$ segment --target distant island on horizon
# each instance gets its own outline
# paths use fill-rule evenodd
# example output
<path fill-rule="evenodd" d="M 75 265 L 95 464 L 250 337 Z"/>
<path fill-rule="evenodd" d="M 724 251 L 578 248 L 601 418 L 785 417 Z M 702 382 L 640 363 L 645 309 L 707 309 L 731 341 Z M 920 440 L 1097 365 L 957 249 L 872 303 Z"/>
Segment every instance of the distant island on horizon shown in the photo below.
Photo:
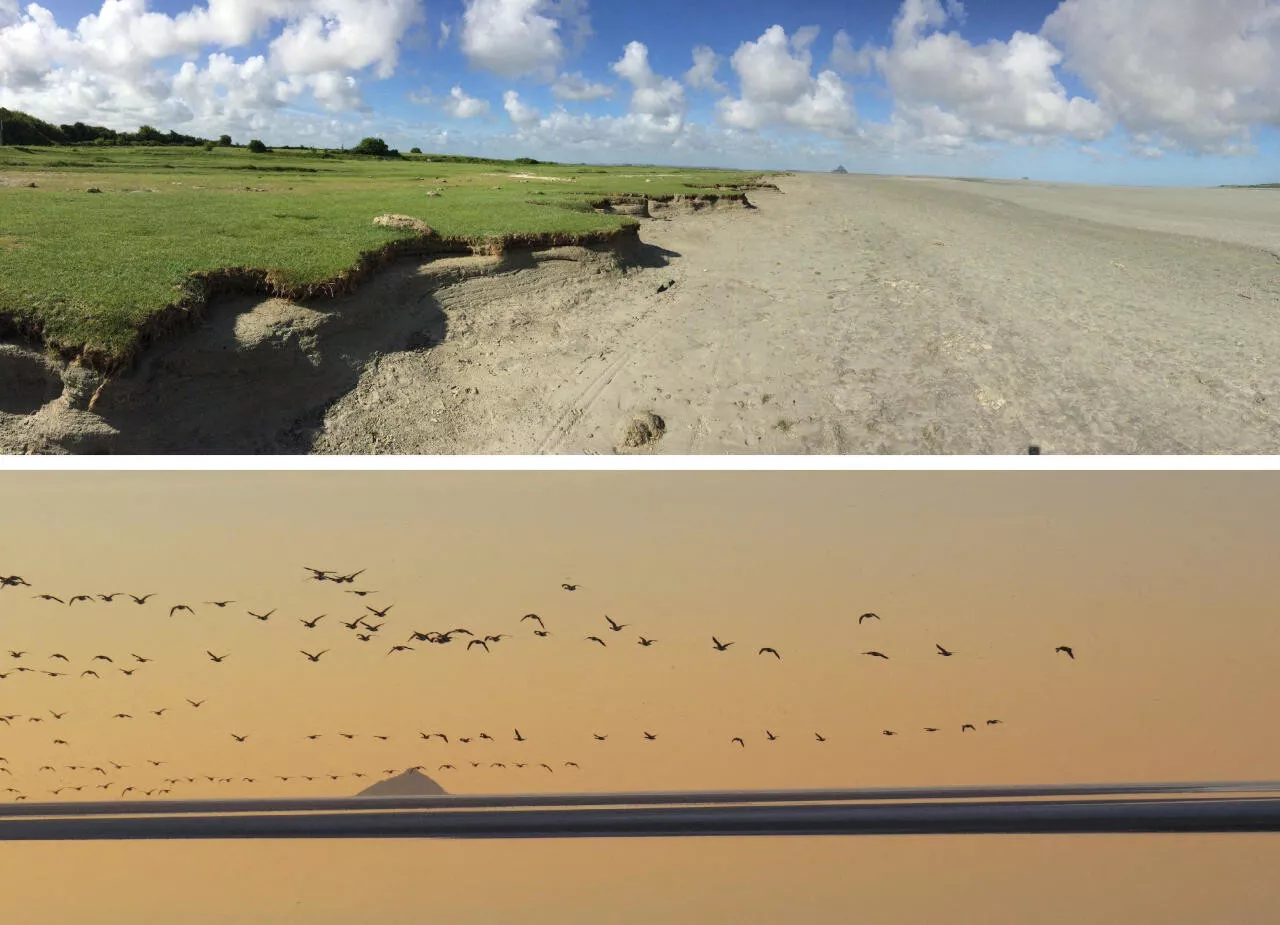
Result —
<path fill-rule="evenodd" d="M 398 775 L 376 782 L 358 793 L 356 797 L 397 796 L 417 796 L 448 795 L 447 791 L 434 780 L 413 767 Z"/>

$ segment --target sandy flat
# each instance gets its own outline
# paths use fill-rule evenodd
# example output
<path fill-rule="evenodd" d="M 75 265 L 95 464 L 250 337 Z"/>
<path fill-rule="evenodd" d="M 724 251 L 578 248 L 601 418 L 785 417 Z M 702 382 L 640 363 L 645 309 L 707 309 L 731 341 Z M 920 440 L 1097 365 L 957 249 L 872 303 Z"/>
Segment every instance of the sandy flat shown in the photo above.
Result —
<path fill-rule="evenodd" d="M 643 239 L 673 254 L 668 266 L 616 276 L 503 278 L 470 282 L 438 294 L 450 334 L 430 350 L 391 352 L 369 366 L 353 390 L 329 408 L 314 450 L 345 453 L 824 453 L 1025 453 L 1031 444 L 1048 453 L 1274 453 L 1280 442 L 1280 190 L 1141 189 L 857 176 L 800 175 L 780 181 L 782 193 L 752 193 L 756 211 L 703 213 L 644 223 Z M 667 425 L 662 438 L 636 450 L 623 444 L 627 422 L 638 413 L 656 413 Z"/>

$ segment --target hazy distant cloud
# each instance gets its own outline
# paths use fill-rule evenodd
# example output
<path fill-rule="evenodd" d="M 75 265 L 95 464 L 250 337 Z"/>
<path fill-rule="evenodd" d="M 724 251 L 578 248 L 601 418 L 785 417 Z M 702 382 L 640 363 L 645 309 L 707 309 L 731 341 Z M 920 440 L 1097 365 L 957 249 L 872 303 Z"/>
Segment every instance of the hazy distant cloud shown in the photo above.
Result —
<path fill-rule="evenodd" d="M 449 115 L 462 119 L 473 118 L 489 114 L 490 106 L 488 101 L 468 96 L 460 86 L 454 86 L 451 90 L 449 95 L 443 102 L 442 106 Z"/>
<path fill-rule="evenodd" d="M 865 46 L 856 52 L 853 47 L 851 38 L 845 30 L 839 30 L 834 37 L 829 62 L 836 71 L 847 74 L 866 75 L 873 69 L 873 49 L 869 46 Z"/>
<path fill-rule="evenodd" d="M 452 30 L 452 25 L 446 21 L 442 21 L 439 26 L 439 38 L 437 47 L 442 48 L 448 43 Z"/>
<path fill-rule="evenodd" d="M 573 101 L 588 101 L 608 98 L 613 95 L 613 88 L 605 84 L 589 82 L 581 73 L 562 73 L 551 86 L 551 92 L 557 99 Z"/>
<path fill-rule="evenodd" d="M 726 86 L 717 80 L 715 76 L 723 58 L 708 46 L 696 46 L 692 53 L 694 65 L 684 74 L 684 82 L 691 88 L 719 93 L 727 90 Z"/>
<path fill-rule="evenodd" d="M 570 32 L 572 41 L 579 44 L 591 33 L 585 0 L 465 0 L 461 44 L 472 65 L 507 78 L 533 77 L 547 81 L 554 79 L 557 67 L 568 54 L 561 31 Z"/>

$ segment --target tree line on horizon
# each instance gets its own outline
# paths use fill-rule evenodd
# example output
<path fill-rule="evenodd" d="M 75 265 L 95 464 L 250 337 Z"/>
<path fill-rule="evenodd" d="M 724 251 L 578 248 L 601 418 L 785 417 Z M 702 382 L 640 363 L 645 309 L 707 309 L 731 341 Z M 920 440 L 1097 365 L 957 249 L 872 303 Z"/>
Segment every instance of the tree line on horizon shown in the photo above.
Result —
<path fill-rule="evenodd" d="M 234 147 L 232 136 L 224 134 L 215 140 L 170 131 L 162 132 L 150 125 L 142 125 L 135 133 L 119 132 L 109 128 L 77 122 L 73 124 L 53 125 L 25 112 L 0 108 L 0 146 L 27 146 L 36 147 L 92 145 L 99 146 L 150 146 L 203 147 L 207 150 L 217 147 Z M 432 161 L 460 163 L 511 163 L 530 165 L 549 163 L 526 157 L 506 161 L 502 159 L 463 155 L 431 154 L 425 156 L 420 148 L 414 146 L 409 153 Z M 351 149 L 341 149 L 343 153 L 394 159 L 404 158 L 401 152 L 389 147 L 382 138 L 367 137 Z M 251 153 L 263 154 L 271 151 L 261 140 L 252 139 L 246 147 Z M 295 150 L 317 150 L 309 147 L 300 147 Z M 294 150 L 289 146 L 280 146 L 286 150 Z"/>

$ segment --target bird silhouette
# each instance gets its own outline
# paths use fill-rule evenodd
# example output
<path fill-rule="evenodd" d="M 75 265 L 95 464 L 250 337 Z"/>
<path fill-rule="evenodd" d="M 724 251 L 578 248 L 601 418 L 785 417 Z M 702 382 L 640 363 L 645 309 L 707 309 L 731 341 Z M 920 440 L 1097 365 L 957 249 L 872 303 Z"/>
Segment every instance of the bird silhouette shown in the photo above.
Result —
<path fill-rule="evenodd" d="M 299 622 L 305 627 L 309 629 L 314 629 L 323 618 L 328 615 L 323 614 L 309 621 L 304 619 L 300 619 Z"/>
<path fill-rule="evenodd" d="M 343 622 L 342 625 L 349 630 L 355 630 L 362 626 L 364 618 L 361 616 L 356 618 L 354 622 L 349 623 Z"/>
<path fill-rule="evenodd" d="M 758 654 L 762 655 L 767 653 L 771 653 L 779 660 L 781 660 L 780 654 L 777 651 L 777 650 L 771 647 L 764 647 L 759 650 Z"/>
<path fill-rule="evenodd" d="M 57 659 L 61 660 L 65 662 L 69 662 L 69 658 L 63 654 L 59 653 L 54 653 L 49 656 L 50 659 Z"/>
<path fill-rule="evenodd" d="M 365 634 L 357 633 L 356 636 L 357 639 L 362 642 L 369 642 L 373 638 L 371 634 Z"/>
<path fill-rule="evenodd" d="M 277 611 L 273 609 L 263 614 L 256 613 L 252 611 L 248 611 L 249 615 L 263 622 L 268 621 L 272 615 Z"/>
<path fill-rule="evenodd" d="M 113 664 L 113 659 L 108 656 L 103 654 L 99 654 L 94 656 L 90 661 L 97 660 L 102 660 Z"/>
<path fill-rule="evenodd" d="M 405 645 L 398 645 L 391 647 L 387 655 L 398 652 L 410 651 L 414 651 L 413 647 Z"/>
<path fill-rule="evenodd" d="M 154 593 L 140 596 L 130 594 L 129 596 L 135 604 L 141 605 L 145 605 L 150 598 L 156 595 Z"/>
<path fill-rule="evenodd" d="M 330 650 L 326 649 L 314 654 L 302 650 L 298 650 L 311 662 L 316 663 L 321 659 L 319 658 Z"/>
<path fill-rule="evenodd" d="M 380 610 L 367 605 L 366 606 L 366 610 L 370 611 L 374 616 L 380 619 L 385 619 L 389 611 L 395 605 L 389 605 Z"/>
<path fill-rule="evenodd" d="M 887 660 L 890 658 L 882 652 L 871 650 L 873 651 L 866 651 L 862 653 L 863 655 L 881 658 Z"/>
<path fill-rule="evenodd" d="M 50 714 L 52 715 L 55 720 L 61 720 L 68 713 L 65 711 L 61 713 L 55 712 L 57 711 L 49 710 Z"/>
<path fill-rule="evenodd" d="M 137 669 L 129 669 L 119 668 L 118 671 L 127 676 L 131 676 L 135 673 Z"/>
<path fill-rule="evenodd" d="M 825 737 L 818 733 L 815 733 L 815 740 L 821 743 L 828 741 Z"/>
<path fill-rule="evenodd" d="M 587 641 L 593 641 L 599 643 L 602 647 L 607 645 L 604 640 L 597 636 L 589 636 L 584 638 Z"/>
<path fill-rule="evenodd" d="M 439 766 L 438 770 L 456 770 L 455 766 L 451 764 L 444 764 Z"/>
<path fill-rule="evenodd" d="M 975 725 L 966 723 L 961 726 L 961 731 L 976 731 Z"/>
<path fill-rule="evenodd" d="M 149 711 L 154 715 L 158 717 L 162 717 L 165 712 L 167 712 L 168 708 L 161 708 L 161 709 Z"/>
<path fill-rule="evenodd" d="M 506 638 L 510 638 L 510 634 L 496 634 L 494 635 L 487 635 L 483 638 L 485 642 L 490 642 L 497 643 Z"/>
<path fill-rule="evenodd" d="M 72 605 L 77 602 L 83 601 L 88 602 L 93 602 L 93 596 L 81 594 L 74 596 L 68 600 L 68 606 Z"/>
<path fill-rule="evenodd" d="M 28 653 L 28 652 L 24 650 L 20 651 L 16 650 L 9 650 L 8 654 L 15 659 L 20 659 Z"/>
<path fill-rule="evenodd" d="M 740 737 L 734 737 L 729 741 L 739 743 L 740 747 L 745 748 L 745 741 Z"/>
<path fill-rule="evenodd" d="M 33 598 L 48 601 L 52 601 L 61 604 L 66 604 L 62 599 L 50 594 L 40 594 L 35 596 Z"/>
<path fill-rule="evenodd" d="M 230 653 L 220 656 L 215 655 L 210 651 L 206 650 L 206 653 L 211 660 L 216 663 L 221 663 L 228 657 Z"/>
<path fill-rule="evenodd" d="M 658 640 L 654 639 L 650 639 L 642 636 L 640 636 L 638 640 L 638 644 L 642 646 L 647 647 L 651 646 Z"/>
<path fill-rule="evenodd" d="M 462 744 L 469 744 L 473 740 L 469 737 L 459 737 L 458 741 Z"/>
<path fill-rule="evenodd" d="M 890 730 L 883 730 L 882 734 L 886 736 L 892 736 L 898 734 L 894 731 Z"/>
<path fill-rule="evenodd" d="M 478 646 L 482 648 L 487 652 L 490 652 L 487 641 L 478 639 L 474 639 L 469 641 L 466 648 L 469 650 L 474 646 Z"/>
<path fill-rule="evenodd" d="M 352 589 L 344 591 L 346 593 L 356 595 L 360 597 L 363 597 L 380 592 L 373 590 L 363 590 Z"/>
<path fill-rule="evenodd" d="M 534 613 L 524 615 L 521 619 L 521 623 L 528 620 L 533 620 L 537 622 L 539 626 L 545 629 L 545 625 L 540 616 Z"/>
<path fill-rule="evenodd" d="M 880 619 L 879 615 L 873 612 L 867 612 L 860 615 L 858 622 L 859 624 L 869 619 L 881 620 Z"/>
<path fill-rule="evenodd" d="M 946 649 L 940 645 L 935 643 L 935 647 L 937 650 L 939 655 L 946 657 L 949 657 L 955 654 L 954 652 Z"/>
<path fill-rule="evenodd" d="M 581 770 L 580 766 L 577 762 L 571 761 L 567 761 L 563 763 L 565 767 L 572 767 Z"/>
<path fill-rule="evenodd" d="M 364 573 L 365 569 L 362 569 L 345 576 L 336 576 L 331 578 L 332 581 L 339 584 L 346 583 L 353 583 L 358 576 Z"/>
<path fill-rule="evenodd" d="M 206 601 L 205 604 L 217 607 L 221 609 L 226 607 L 231 604 L 236 602 L 232 600 L 228 600 L 226 601 Z"/>
<path fill-rule="evenodd" d="M 81 672 L 80 677 L 91 676 L 95 678 L 100 678 L 100 676 L 94 671 L 90 669 Z"/>
<path fill-rule="evenodd" d="M 769 730 L 765 730 L 765 734 L 768 741 L 776 741 L 778 737 Z"/>
<path fill-rule="evenodd" d="M 232 733 L 231 735 L 238 743 L 242 743 L 246 741 L 249 735 L 240 735 Z"/>
<path fill-rule="evenodd" d="M 194 610 L 189 606 L 185 604 L 177 604 L 170 608 L 169 616 L 172 617 L 176 612 L 185 611 L 194 614 Z"/>
<path fill-rule="evenodd" d="M 939 730 L 935 727 L 924 727 L 924 731 L 930 733 L 936 732 Z"/>
<path fill-rule="evenodd" d="M 130 653 L 133 658 L 140 664 L 149 663 L 147 662 L 153 661 L 152 659 L 143 657 L 138 655 L 134 653 Z"/>
<path fill-rule="evenodd" d="M 570 592 L 578 590 L 581 586 L 577 584 L 561 583 L 561 588 L 565 590 Z"/>
<path fill-rule="evenodd" d="M 544 630 L 535 630 L 534 633 L 535 636 L 545 638 L 549 636 L 551 632 Z"/>
<path fill-rule="evenodd" d="M 657 735 L 653 734 L 649 732 L 645 731 L 643 734 L 645 739 L 651 741 L 656 740 Z"/>
<path fill-rule="evenodd" d="M 304 570 L 312 572 L 312 580 L 321 581 L 328 581 L 333 573 L 328 570 L 322 570 L 309 567 L 304 567 Z"/>
<path fill-rule="evenodd" d="M 349 741 L 354 739 L 357 734 L 339 733 L 339 735 Z"/>
<path fill-rule="evenodd" d="M 129 719 L 134 718 L 130 715 L 125 713 L 117 713 L 111 718 L 120 719 Z"/>
<path fill-rule="evenodd" d="M 597 741 L 606 741 L 608 737 L 607 735 L 593 734 L 593 738 Z"/>
<path fill-rule="evenodd" d="M 607 615 L 604 617 L 608 623 L 611 630 L 617 632 L 619 632 L 630 624 L 619 624 Z"/>
<path fill-rule="evenodd" d="M 1059 646 L 1054 649 L 1055 653 L 1061 652 L 1067 654 L 1074 661 L 1074 655 L 1073 648 L 1069 646 Z"/>
<path fill-rule="evenodd" d="M 518 729 L 514 729 L 513 741 L 522 742 L 527 740 L 523 737 Z"/>
<path fill-rule="evenodd" d="M 1002 724 L 1002 720 L 996 719 L 986 720 L 986 725 L 991 726 Z"/>
<path fill-rule="evenodd" d="M 724 652 L 735 643 L 731 642 L 723 643 L 714 636 L 712 638 L 714 648 L 718 651 Z"/>
<path fill-rule="evenodd" d="M 108 594 L 98 594 L 97 597 L 102 601 L 108 603 L 112 603 L 116 597 L 122 596 L 123 592 L 115 592 Z"/>
<path fill-rule="evenodd" d="M 202 700 L 198 701 L 187 699 L 187 702 L 194 708 L 198 708 L 206 701 Z"/>

